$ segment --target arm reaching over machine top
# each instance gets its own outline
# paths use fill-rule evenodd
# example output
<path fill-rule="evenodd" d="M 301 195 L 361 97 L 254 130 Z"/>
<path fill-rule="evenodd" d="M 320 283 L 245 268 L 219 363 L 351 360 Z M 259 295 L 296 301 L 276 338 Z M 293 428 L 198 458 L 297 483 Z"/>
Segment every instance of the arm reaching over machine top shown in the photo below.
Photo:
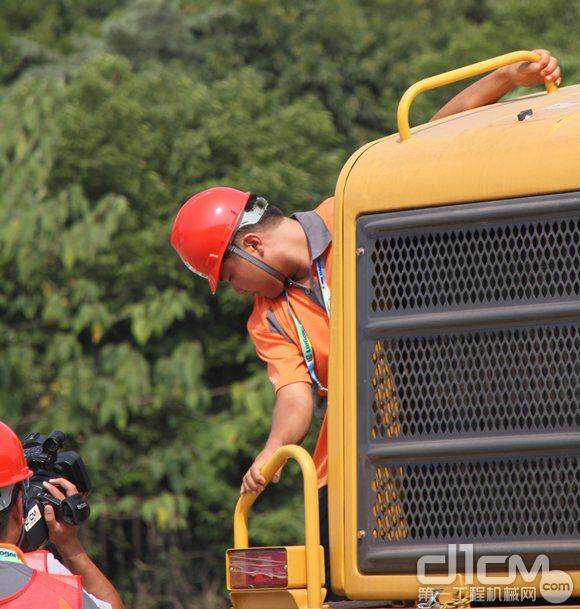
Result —
<path fill-rule="evenodd" d="M 431 121 L 496 102 L 503 96 L 519 86 L 530 87 L 542 84 L 546 81 L 551 81 L 559 84 L 561 77 L 561 71 L 557 60 L 549 51 L 542 49 L 532 51 L 540 56 L 540 62 L 520 62 L 500 68 L 485 76 L 459 93 L 440 109 L 430 120 Z"/>

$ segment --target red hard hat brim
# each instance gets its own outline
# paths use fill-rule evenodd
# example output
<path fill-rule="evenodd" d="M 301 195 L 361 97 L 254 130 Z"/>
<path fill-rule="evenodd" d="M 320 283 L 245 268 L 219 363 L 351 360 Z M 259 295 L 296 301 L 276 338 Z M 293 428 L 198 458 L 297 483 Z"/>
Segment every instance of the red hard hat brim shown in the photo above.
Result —
<path fill-rule="evenodd" d="M 2 487 L 11 486 L 18 483 L 23 481 L 29 478 L 33 475 L 33 471 L 28 468 L 26 468 L 17 474 L 15 474 L 7 480 L 2 480 Z"/>
<path fill-rule="evenodd" d="M 236 215 L 230 226 L 230 235 L 228 240 L 224 242 L 217 255 L 211 255 L 209 256 L 215 258 L 215 262 L 208 274 L 207 278 L 212 295 L 215 295 L 218 289 L 220 279 L 221 269 L 224 257 L 233 238 L 244 212 L 243 206 Z M 244 194 L 246 198 L 244 206 L 252 195 L 251 192 L 245 192 Z"/>
<path fill-rule="evenodd" d="M 212 295 L 215 295 L 217 291 L 219 283 L 219 275 L 221 264 L 219 265 L 217 269 L 217 278 L 214 273 L 213 273 L 208 276 L 208 280 L 210 291 Z"/>
<path fill-rule="evenodd" d="M 213 266 L 209 272 L 207 278 L 212 295 L 215 295 L 219 286 L 221 270 L 222 262 L 228 247 L 229 243 L 225 243 L 223 248 L 215 258 L 215 262 Z M 236 220 L 237 225 L 238 220 Z"/>

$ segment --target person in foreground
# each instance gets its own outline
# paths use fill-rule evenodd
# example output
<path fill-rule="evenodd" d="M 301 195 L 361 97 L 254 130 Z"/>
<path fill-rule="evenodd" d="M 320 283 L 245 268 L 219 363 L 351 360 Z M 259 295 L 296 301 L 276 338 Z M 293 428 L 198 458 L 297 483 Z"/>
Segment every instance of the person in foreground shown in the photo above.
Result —
<path fill-rule="evenodd" d="M 229 282 L 237 293 L 252 295 L 255 305 L 247 326 L 258 355 L 266 364 L 276 395 L 270 432 L 265 445 L 243 478 L 241 493 L 262 491 L 266 482 L 259 471 L 276 450 L 285 444 L 300 444 L 310 429 L 316 403 L 324 401 L 327 391 L 332 268 L 333 198 L 327 199 L 313 211 L 297 213 L 288 218 L 261 196 L 227 187 L 215 187 L 196 194 L 183 204 L 174 221 L 170 239 L 172 245 L 188 268 L 208 280 L 211 291 L 215 294 L 219 280 Z M 547 50 L 536 50 L 540 57 L 538 62 L 521 62 L 496 70 L 462 91 L 436 113 L 431 121 L 494 102 L 518 86 L 535 86 L 547 81 L 560 82 L 561 76 L 557 61 Z M 320 493 L 321 542 L 328 549 L 327 502 L 327 428 L 324 416 L 313 458 L 317 470 Z M 281 477 L 278 471 L 273 481 Z"/>
<path fill-rule="evenodd" d="M 51 553 L 40 551 L 25 554 L 17 547 L 22 537 L 24 523 L 23 496 L 28 478 L 32 475 L 32 471 L 28 468 L 22 446 L 17 436 L 8 426 L 0 421 L 0 606 L 9 609 L 124 609 L 124 605 L 114 587 L 87 555 L 78 539 L 76 527 L 56 521 L 52 506 L 45 506 L 45 518 L 49 533 L 49 539 L 57 548 L 65 564 L 60 563 Z M 65 478 L 58 478 L 44 484 L 46 488 L 55 498 L 60 500 L 78 493 L 76 487 Z"/>

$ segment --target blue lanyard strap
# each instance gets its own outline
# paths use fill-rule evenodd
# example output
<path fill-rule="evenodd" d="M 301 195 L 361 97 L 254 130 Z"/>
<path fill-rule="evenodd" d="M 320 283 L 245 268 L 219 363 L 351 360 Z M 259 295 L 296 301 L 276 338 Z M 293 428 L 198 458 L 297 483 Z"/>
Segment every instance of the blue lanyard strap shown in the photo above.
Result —
<path fill-rule="evenodd" d="M 322 262 L 322 257 L 318 257 L 315 262 L 318 276 L 318 280 L 320 287 L 326 311 L 326 312 L 329 317 L 330 313 L 331 295 L 330 290 L 326 281 L 326 276 L 324 266 Z"/>
<path fill-rule="evenodd" d="M 289 300 L 287 290 L 284 290 L 284 295 L 289 313 L 296 328 L 303 357 L 309 374 L 316 387 L 326 394 L 328 390 L 321 383 L 316 373 L 313 347 L 306 330 L 295 314 Z M 317 271 L 318 279 L 327 315 L 330 315 L 330 291 L 327 284 L 324 266 L 320 257 L 315 260 Z"/>

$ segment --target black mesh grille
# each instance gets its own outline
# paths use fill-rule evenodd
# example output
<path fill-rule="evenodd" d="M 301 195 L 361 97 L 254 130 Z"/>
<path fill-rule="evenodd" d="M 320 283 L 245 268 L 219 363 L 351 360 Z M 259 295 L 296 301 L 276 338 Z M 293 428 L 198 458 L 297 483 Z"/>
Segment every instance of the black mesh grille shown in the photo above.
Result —
<path fill-rule="evenodd" d="M 575 325 L 536 327 L 376 340 L 372 351 L 370 366 L 373 397 L 368 431 L 372 440 L 433 437 L 500 432 L 536 431 L 580 428 L 579 390 L 578 386 L 580 335 Z"/>
<path fill-rule="evenodd" d="M 444 549 L 448 543 L 476 543 L 479 553 L 492 554 L 506 543 L 512 553 L 544 552 L 564 564 L 578 565 L 580 548 L 580 393 L 577 380 L 580 373 L 580 192 L 369 215 L 357 219 L 357 391 L 358 529 L 366 532 L 358 539 L 358 567 L 365 573 L 416 573 L 417 560 L 426 547 Z"/>
<path fill-rule="evenodd" d="M 521 459 L 505 459 L 401 465 L 396 467 L 377 467 L 370 485 L 373 517 L 372 536 L 376 542 L 384 541 L 392 544 L 415 542 L 450 542 L 478 540 L 539 538 L 554 539 L 580 535 L 580 458 L 572 456 L 552 456 Z"/>
<path fill-rule="evenodd" d="M 580 295 L 580 218 L 563 219 L 505 224 L 480 228 L 473 227 L 433 231 L 415 232 L 411 235 L 397 235 L 376 239 L 371 252 L 371 289 L 370 308 L 372 313 L 458 308 L 480 304 L 493 304 L 521 300 L 536 301 Z"/>

